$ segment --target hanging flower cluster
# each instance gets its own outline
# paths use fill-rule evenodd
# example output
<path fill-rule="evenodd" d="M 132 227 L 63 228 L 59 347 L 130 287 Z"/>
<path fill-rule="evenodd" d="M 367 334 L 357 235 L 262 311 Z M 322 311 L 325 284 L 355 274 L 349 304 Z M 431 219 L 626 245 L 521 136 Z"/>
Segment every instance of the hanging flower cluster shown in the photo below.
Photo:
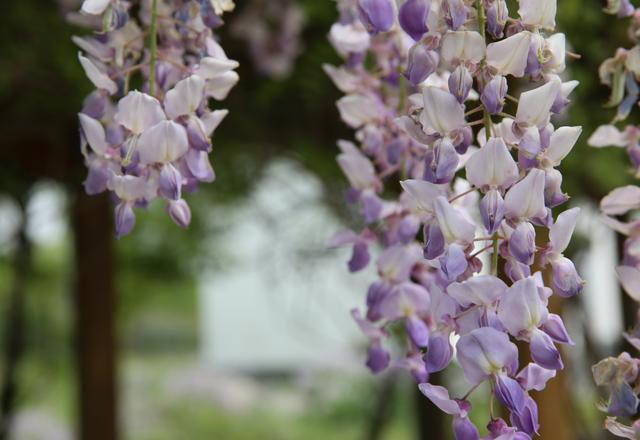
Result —
<path fill-rule="evenodd" d="M 600 69 L 600 76 L 602 83 L 613 88 L 608 106 L 617 108 L 616 115 L 611 123 L 598 128 L 589 139 L 589 144 L 595 147 L 613 146 L 626 148 L 632 164 L 635 176 L 640 178 L 640 129 L 637 125 L 627 124 L 622 131 L 614 125 L 625 120 L 639 99 L 638 79 L 640 81 L 640 12 L 626 0 L 621 1 L 610 1 L 605 11 L 621 18 L 630 18 L 629 34 L 635 46 L 629 50 L 621 48 L 617 50 L 615 57 L 605 60 Z M 640 385 L 640 359 L 625 352 L 616 358 L 612 357 L 603 360 L 593 367 L 594 379 L 598 385 L 607 387 L 609 391 L 609 399 L 600 408 L 612 416 L 606 419 L 605 427 L 616 436 L 631 439 L 640 438 L 640 420 L 638 416 Z M 614 229 L 627 237 L 624 244 L 622 264 L 615 269 L 624 289 L 636 302 L 640 301 L 640 220 L 625 221 L 624 217 L 640 209 L 640 187 L 631 185 L 616 189 L 602 199 L 600 207 L 606 222 Z M 634 348 L 640 350 L 640 318 L 635 327 L 623 335 Z"/>
<path fill-rule="evenodd" d="M 84 184 L 89 195 L 111 190 L 116 200 L 115 219 L 117 237 L 121 237 L 131 231 L 135 223 L 134 207 L 143 207 L 155 199 L 164 199 L 169 216 L 181 227 L 187 227 L 191 217 L 190 209 L 183 197 L 183 192 L 193 192 L 200 182 L 212 182 L 215 177 L 208 155 L 212 148 L 210 137 L 227 113 L 226 110 L 210 110 L 209 100 L 222 101 L 239 79 L 235 69 L 239 63 L 228 59 L 211 30 L 223 24 L 221 14 L 234 8 L 233 0 L 85 0 L 75 20 L 95 29 L 94 36 L 74 37 L 74 41 L 82 50 L 79 60 L 87 76 L 96 88 L 86 99 L 79 117 L 82 137 L 82 151 L 90 172 Z"/>
<path fill-rule="evenodd" d="M 306 18 L 302 7 L 294 0 L 251 0 L 243 7 L 241 14 L 231 23 L 231 29 L 234 36 L 246 42 L 251 60 L 260 74 L 276 79 L 284 79 L 292 73 L 296 59 L 303 51 L 302 34 Z"/>
<path fill-rule="evenodd" d="M 338 0 L 339 17 L 328 37 L 345 62 L 341 67 L 323 66 L 344 96 L 337 103 L 343 121 L 356 130 L 357 144 L 340 140 L 338 162 L 349 181 L 348 202 L 358 207 L 365 225 L 364 230 L 343 232 L 331 239 L 332 246 L 351 245 L 354 251 L 348 265 L 353 273 L 369 265 L 372 244 L 383 248 L 375 262 L 379 278 L 368 288 L 365 313 L 354 309 L 353 316 L 370 341 L 366 364 L 375 374 L 391 366 L 408 368 L 426 397 L 452 417 L 456 440 L 479 439 L 481 435 L 468 416 L 472 408 L 468 398 L 481 383 L 489 382 L 494 397 L 510 411 L 510 424 L 498 417 L 489 421 L 487 439 L 531 439 L 538 431 L 537 406 L 528 391 L 541 389 L 564 366 L 556 344 L 572 344 L 561 317 L 547 311 L 550 295 L 569 297 L 580 293 L 583 283 L 571 261 L 564 256 L 578 217 L 578 209 L 571 209 L 554 218 L 551 211 L 569 198 L 561 190 L 562 176 L 557 167 L 574 146 L 581 132 L 581 127 L 555 127 L 550 120 L 569 104 L 568 96 L 578 81 L 562 82 L 559 76 L 565 69 L 565 35 L 555 32 L 556 0 L 519 0 L 518 16 L 511 16 L 504 0 L 463 1 L 459 0 Z M 446 369 L 455 354 L 471 389 L 462 398 L 453 398 L 446 388 L 429 384 L 429 374 Z M 406 335 L 406 350 L 393 362 L 388 339 L 398 326 Z M 526 78 L 533 84 L 517 99 L 509 94 L 508 78 Z M 521 368 L 514 339 L 527 342 L 533 362 Z"/>

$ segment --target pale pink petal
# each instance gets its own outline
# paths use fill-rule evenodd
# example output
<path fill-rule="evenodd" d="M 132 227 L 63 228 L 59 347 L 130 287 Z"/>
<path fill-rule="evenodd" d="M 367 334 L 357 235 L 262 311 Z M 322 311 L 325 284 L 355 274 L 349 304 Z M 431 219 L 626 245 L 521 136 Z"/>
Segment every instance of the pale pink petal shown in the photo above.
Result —
<path fill-rule="evenodd" d="M 529 50 L 531 43 L 532 34 L 526 30 L 515 34 L 512 36 L 498 42 L 492 43 L 487 46 L 487 63 L 492 67 L 497 69 L 498 74 L 505 76 L 509 74 L 518 77 L 524 76 Z"/>
<path fill-rule="evenodd" d="M 162 163 L 172 162 L 183 156 L 188 151 L 188 142 L 186 130 L 183 126 L 171 121 L 163 121 L 144 131 L 140 137 L 137 144 L 137 149 L 139 153 L 141 163 L 145 164 Z"/>
<path fill-rule="evenodd" d="M 103 72 L 90 60 L 79 53 L 78 56 L 80 62 L 87 76 L 97 89 L 105 90 L 111 94 L 115 94 L 118 90 L 118 85 Z"/>
<path fill-rule="evenodd" d="M 640 187 L 630 185 L 615 189 L 601 200 L 600 207 L 603 212 L 607 215 L 622 215 L 631 210 L 640 208 Z"/>
<path fill-rule="evenodd" d="M 173 120 L 180 116 L 194 114 L 204 97 L 204 91 L 205 83 L 204 79 L 197 75 L 192 75 L 176 83 L 174 88 L 168 91 L 165 98 L 164 106 L 167 116 Z"/>
<path fill-rule="evenodd" d="M 147 129 L 166 119 L 165 114 L 158 100 L 150 95 L 136 91 L 131 91 L 123 98 L 118 103 L 118 110 L 114 120 L 135 134 L 140 134 Z"/>

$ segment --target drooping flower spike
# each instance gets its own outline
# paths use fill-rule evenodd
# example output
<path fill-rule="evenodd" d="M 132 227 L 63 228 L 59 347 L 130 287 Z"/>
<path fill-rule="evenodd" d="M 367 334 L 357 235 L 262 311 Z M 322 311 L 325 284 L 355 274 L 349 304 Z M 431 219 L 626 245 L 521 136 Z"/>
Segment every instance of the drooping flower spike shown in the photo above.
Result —
<path fill-rule="evenodd" d="M 520 0 L 518 11 L 508 11 L 505 0 L 464 1 L 460 0 L 338 0 L 339 17 L 328 37 L 345 64 L 323 68 L 345 96 L 336 103 L 342 120 L 356 131 L 357 144 L 340 140 L 338 162 L 350 184 L 345 200 L 361 213 L 363 229 L 338 234 L 330 244 L 353 246 L 349 269 L 355 272 L 375 262 L 379 274 L 366 295 L 366 310 L 355 315 L 370 343 L 367 365 L 375 374 L 386 368 L 408 368 L 425 395 L 452 417 L 456 439 L 480 439 L 480 430 L 467 418 L 471 408 L 466 396 L 455 400 L 445 388 L 429 385 L 428 374 L 446 369 L 456 357 L 473 392 L 478 384 L 490 381 L 495 398 L 510 411 L 510 424 L 498 418 L 488 424 L 489 438 L 530 439 L 538 433 L 537 406 L 528 391 L 541 389 L 564 366 L 557 344 L 573 344 L 560 317 L 547 310 L 550 295 L 572 296 L 580 292 L 583 283 L 570 260 L 564 256 L 579 211 L 574 209 L 558 215 L 551 211 L 569 199 L 561 190 L 562 176 L 557 168 L 577 141 L 581 127 L 555 127 L 554 115 L 565 109 L 576 82 L 564 82 L 557 76 L 565 70 L 565 36 L 554 32 L 556 0 Z M 388 327 L 402 322 L 407 338 L 403 358 L 391 359 Z M 516 98 L 509 88 L 511 79 L 525 77 L 535 83 Z M 527 343 L 533 363 L 519 367 L 516 340 Z M 551 285 L 545 287 L 540 269 L 532 267 L 536 260 L 553 275 Z M 542 229 L 548 229 L 551 239 L 545 245 L 536 237 Z M 506 275 L 498 278 L 499 267 Z"/>
<path fill-rule="evenodd" d="M 609 1 L 605 11 L 621 18 L 632 17 L 629 23 L 629 34 L 632 38 L 634 46 L 630 49 L 618 49 L 614 57 L 604 61 L 600 68 L 600 78 L 603 84 L 610 86 L 612 90 L 608 106 L 618 108 L 611 123 L 599 127 L 589 138 L 589 145 L 599 148 L 610 146 L 626 148 L 636 177 L 640 177 L 640 127 L 629 123 L 620 128 L 638 101 L 638 80 L 640 71 L 640 47 L 637 35 L 640 13 L 628 0 L 618 1 Z M 593 374 L 596 384 L 608 388 L 609 400 L 601 405 L 601 410 L 609 414 L 604 424 L 605 428 L 615 436 L 630 439 L 640 438 L 640 421 L 638 393 L 640 358 L 636 352 L 633 356 L 625 352 L 616 357 L 605 358 L 593 367 Z M 605 222 L 618 232 L 626 236 L 621 264 L 616 269 L 617 276 L 625 292 L 636 302 L 640 302 L 640 261 L 635 250 L 640 242 L 640 228 L 637 220 L 630 220 L 640 208 L 640 186 L 630 185 L 614 190 L 601 200 L 600 206 Z M 634 328 L 623 335 L 636 350 L 640 350 L 640 321 Z M 565 285 L 570 286 L 574 277 L 571 266 L 556 256 L 557 265 L 564 270 Z M 567 220 L 568 226 L 561 228 L 565 230 L 572 225 Z"/>
<path fill-rule="evenodd" d="M 84 185 L 88 194 L 96 194 L 109 190 L 116 196 L 115 221 L 117 237 L 129 234 L 135 223 L 135 208 L 144 207 L 156 199 L 162 199 L 170 216 L 178 226 L 187 228 L 192 214 L 183 194 L 195 191 L 200 182 L 213 182 L 215 175 L 208 156 L 212 148 L 210 137 L 227 114 L 226 110 L 211 110 L 209 102 L 223 100 L 239 79 L 234 70 L 239 64 L 227 58 L 212 29 L 222 25 L 221 14 L 233 9 L 233 0 L 203 0 L 199 1 L 153 0 L 132 1 L 116 0 L 85 0 L 74 20 L 92 27 L 97 35 L 72 38 L 82 51 L 79 60 L 88 78 L 96 88 L 86 99 L 79 115 L 83 152 L 89 173 Z M 138 11 L 134 17 L 129 11 Z"/>

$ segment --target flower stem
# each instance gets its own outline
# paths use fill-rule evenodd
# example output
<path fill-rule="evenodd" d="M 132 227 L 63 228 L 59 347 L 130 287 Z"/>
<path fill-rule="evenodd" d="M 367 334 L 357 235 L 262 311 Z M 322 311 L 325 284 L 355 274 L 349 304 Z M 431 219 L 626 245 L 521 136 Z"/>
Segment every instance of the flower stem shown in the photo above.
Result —
<path fill-rule="evenodd" d="M 475 3 L 477 11 L 479 32 L 486 41 L 486 16 L 482 0 L 476 0 Z M 497 276 L 499 257 L 499 236 L 497 232 L 493 236 L 492 249 L 491 272 L 492 275 Z M 491 115 L 487 112 L 485 107 L 483 116 L 486 140 L 488 141 L 491 136 L 492 124 Z M 481 63 L 481 70 L 485 64 L 485 59 Z"/>
<path fill-rule="evenodd" d="M 150 95 L 154 96 L 156 87 L 156 73 L 157 51 L 157 36 L 158 32 L 157 19 L 158 18 L 157 5 L 158 0 L 152 0 L 150 32 L 150 61 L 149 84 L 149 89 Z"/>

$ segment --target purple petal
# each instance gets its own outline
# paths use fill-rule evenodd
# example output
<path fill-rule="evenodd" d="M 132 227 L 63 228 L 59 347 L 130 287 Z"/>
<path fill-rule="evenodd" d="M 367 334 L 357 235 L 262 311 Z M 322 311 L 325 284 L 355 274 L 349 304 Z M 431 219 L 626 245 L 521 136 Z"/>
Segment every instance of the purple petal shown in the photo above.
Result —
<path fill-rule="evenodd" d="M 574 345 L 574 343 L 570 337 L 565 327 L 561 317 L 559 315 L 550 313 L 546 321 L 541 328 L 544 332 L 548 334 L 555 342 L 567 344 Z"/>
<path fill-rule="evenodd" d="M 399 8 L 399 23 L 402 28 L 410 37 L 416 41 L 420 40 L 424 34 L 428 32 L 427 22 L 431 5 L 431 0 L 408 0 Z"/>
<path fill-rule="evenodd" d="M 404 74 L 411 84 L 416 85 L 420 84 L 430 76 L 437 69 L 439 61 L 439 56 L 437 52 L 430 50 L 423 44 L 417 43 L 410 49 L 407 69 Z"/>
<path fill-rule="evenodd" d="M 521 222 L 512 233 L 509 239 L 508 246 L 509 253 L 518 261 L 525 265 L 529 265 L 533 264 L 535 254 L 536 250 L 535 239 L 536 236 L 534 227 L 528 222 Z"/>
<path fill-rule="evenodd" d="M 382 371 L 387 368 L 390 362 L 390 355 L 388 351 L 379 343 L 374 342 L 369 346 L 367 358 L 366 365 L 371 371 L 372 373 L 376 374 Z"/>
<path fill-rule="evenodd" d="M 131 204 L 122 202 L 116 206 L 115 211 L 115 219 L 116 235 L 118 239 L 131 232 L 135 224 L 135 215 L 132 208 Z"/>
<path fill-rule="evenodd" d="M 466 417 L 455 417 L 453 423 L 453 429 L 455 437 L 455 440 L 480 440 L 479 432 L 473 423 Z"/>
<path fill-rule="evenodd" d="M 473 79 L 467 68 L 462 63 L 453 71 L 448 80 L 448 85 L 450 93 L 454 95 L 461 104 L 465 102 L 470 92 L 473 85 Z"/>
<path fill-rule="evenodd" d="M 555 346 L 551 338 L 545 333 L 537 329 L 533 331 L 531 336 L 530 347 L 532 358 L 534 362 L 546 369 L 559 370 L 563 368 L 562 360 L 559 352 Z"/>
<path fill-rule="evenodd" d="M 189 207 L 185 200 L 180 199 L 176 201 L 170 201 L 167 205 L 167 210 L 170 216 L 175 223 L 179 226 L 186 229 L 189 225 L 191 220 L 191 212 Z"/>
<path fill-rule="evenodd" d="M 534 363 L 530 363 L 517 375 L 517 379 L 525 390 L 531 390 L 542 391 L 545 387 L 547 382 L 556 375 L 556 371 L 544 368 Z"/>
<path fill-rule="evenodd" d="M 393 3 L 389 0 L 358 0 L 358 11 L 362 22 L 370 33 L 375 34 L 382 32 L 386 32 L 390 30 L 394 23 L 395 17 L 395 13 Z"/>
<path fill-rule="evenodd" d="M 171 164 L 167 163 L 162 166 L 158 182 L 160 195 L 169 200 L 177 200 L 181 198 L 182 176 L 178 170 Z"/>
<path fill-rule="evenodd" d="M 435 405 L 440 409 L 447 414 L 457 416 L 461 415 L 461 410 L 460 406 L 456 400 L 451 399 L 448 390 L 442 386 L 438 386 L 427 383 L 423 383 L 419 385 L 419 390 Z"/>
<path fill-rule="evenodd" d="M 448 334 L 436 333 L 431 333 L 429 340 L 428 349 L 427 353 L 424 357 L 426 368 L 429 373 L 435 373 L 443 370 L 448 366 L 452 359 L 453 353 L 453 348 L 450 343 Z"/>
<path fill-rule="evenodd" d="M 493 235 L 500 227 L 505 213 L 504 200 L 501 195 L 500 192 L 494 189 L 490 191 L 484 196 L 480 202 L 480 212 L 483 222 L 484 227 L 487 229 L 489 235 Z"/>
<path fill-rule="evenodd" d="M 418 317 L 414 315 L 412 315 L 406 319 L 405 326 L 406 331 L 411 340 L 417 347 L 424 348 L 428 347 L 429 341 L 429 329 L 423 320 Z"/>
<path fill-rule="evenodd" d="M 525 393 L 519 382 L 503 374 L 498 374 L 496 377 L 496 381 L 495 394 L 498 400 L 512 412 L 518 413 L 524 408 L 525 402 Z"/>
<path fill-rule="evenodd" d="M 349 271 L 353 273 L 358 271 L 364 268 L 368 265 L 370 260 L 370 256 L 367 243 L 361 241 L 354 244 L 351 258 L 348 263 Z"/>

